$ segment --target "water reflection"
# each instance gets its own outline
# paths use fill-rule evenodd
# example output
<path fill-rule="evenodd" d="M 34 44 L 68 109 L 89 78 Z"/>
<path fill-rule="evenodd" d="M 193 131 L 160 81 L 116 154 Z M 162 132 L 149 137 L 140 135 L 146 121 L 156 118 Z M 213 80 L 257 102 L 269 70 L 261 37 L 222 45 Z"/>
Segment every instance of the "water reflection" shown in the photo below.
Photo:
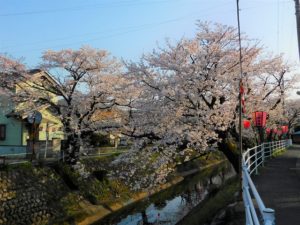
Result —
<path fill-rule="evenodd" d="M 210 194 L 214 192 L 229 178 L 234 176 L 235 174 L 232 168 L 229 164 L 223 164 L 213 169 L 207 170 L 186 178 L 183 182 L 169 189 L 157 194 L 127 210 L 115 217 L 113 215 L 101 221 L 97 224 L 122 225 L 143 225 L 162 224 L 171 225 L 175 224 L 192 210 L 196 206 L 205 199 L 209 197 Z"/>

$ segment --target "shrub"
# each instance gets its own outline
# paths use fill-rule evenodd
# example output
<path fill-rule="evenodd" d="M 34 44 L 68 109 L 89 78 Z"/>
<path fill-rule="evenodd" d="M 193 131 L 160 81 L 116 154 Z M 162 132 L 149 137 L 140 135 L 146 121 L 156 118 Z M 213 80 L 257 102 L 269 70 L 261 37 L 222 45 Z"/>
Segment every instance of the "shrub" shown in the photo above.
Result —
<path fill-rule="evenodd" d="M 101 180 L 94 176 L 94 175 L 97 170 L 94 170 L 94 173 L 89 173 L 89 176 L 85 177 L 83 176 L 77 171 L 68 165 L 61 165 L 61 169 L 62 169 L 64 174 L 68 176 L 73 183 L 77 186 L 79 190 L 81 195 L 93 204 L 102 204 L 114 202 L 120 198 L 126 199 L 130 197 L 131 193 L 128 187 L 118 180 L 111 180 L 105 177 Z"/>

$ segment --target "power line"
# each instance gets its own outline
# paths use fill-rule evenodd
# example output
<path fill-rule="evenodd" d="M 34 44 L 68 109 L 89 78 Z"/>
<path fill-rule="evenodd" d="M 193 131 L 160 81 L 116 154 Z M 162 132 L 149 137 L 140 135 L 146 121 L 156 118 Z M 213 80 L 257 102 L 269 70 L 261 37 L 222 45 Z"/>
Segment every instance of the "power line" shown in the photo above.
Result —
<path fill-rule="evenodd" d="M 260 8 L 260 9 L 266 7 L 270 7 L 268 6 L 271 5 L 271 4 L 274 5 L 274 3 L 268 3 L 269 5 L 266 5 L 253 6 L 249 7 L 241 8 L 240 10 L 244 11 L 247 10 L 255 9 Z M 291 3 L 289 2 L 283 2 L 286 4 L 287 3 Z"/>
<path fill-rule="evenodd" d="M 108 38 L 125 35 L 126 34 L 143 30 L 149 29 L 166 24 L 172 23 L 187 19 L 190 19 L 192 15 L 197 15 L 200 13 L 198 12 L 193 12 L 195 13 L 190 13 L 184 16 L 171 19 L 155 23 L 144 24 L 136 26 L 125 27 L 121 28 L 125 31 L 119 32 L 120 28 L 116 29 L 111 29 L 111 31 L 116 31 L 116 32 L 98 37 L 90 39 L 75 42 L 63 44 L 61 44 L 49 47 L 47 49 L 52 48 L 63 47 L 61 46 L 80 44 L 84 42 L 90 42 L 103 39 Z M 219 4 L 218 6 L 211 7 L 201 10 L 202 11 L 208 12 L 216 9 L 224 7 L 224 5 L 227 5 L 231 3 L 229 2 L 222 5 Z M 40 51 L 46 49 L 44 48 L 39 48 L 32 50 L 32 49 L 28 51 L 24 50 L 25 51 L 10 52 L 13 53 L 27 52 Z M 60 40 L 74 39 L 74 36 L 71 37 L 61 38 L 49 40 L 48 41 L 49 42 Z M 34 42 L 27 44 L 30 45 L 35 45 L 38 43 L 43 43 L 48 42 L 46 41 L 41 41 L 39 42 Z M 108 31 L 103 31 L 94 33 L 95 34 L 99 34 L 107 32 Z M 9 46 L 7 47 L 6 47 L 1 48 L 5 51 Z M 80 35 L 76 37 L 83 37 L 87 35 L 85 35 Z M 208 15 L 211 13 L 207 13 L 205 14 L 201 14 L 204 15 Z M 12 46 L 15 47 L 19 45 L 17 45 Z M 229 10 L 226 11 L 229 12 Z M 24 46 L 24 44 L 21 45 Z"/>
<path fill-rule="evenodd" d="M 298 49 L 299 59 L 300 57 L 300 2 L 299 0 L 295 0 L 295 9 L 296 21 L 297 29 L 298 45 Z"/>
<path fill-rule="evenodd" d="M 127 1 L 124 1 L 112 2 L 104 4 L 105 3 L 100 4 L 96 4 L 84 5 L 70 7 L 53 9 L 30 11 L 21 12 L 9 13 L 0 14 L 0 17 L 21 16 L 30 15 L 41 14 L 54 13 L 70 11 L 79 11 L 92 9 L 105 8 L 116 8 L 130 6 L 139 6 L 156 4 L 163 3 L 174 2 L 171 0 L 159 0 L 155 1 L 141 2 L 137 0 L 131 0 Z M 179 1 L 181 0 L 176 0 Z"/>
<path fill-rule="evenodd" d="M 265 1 L 259 0 L 253 0 L 249 1 L 249 0 L 246 2 L 251 3 L 255 3 L 255 2 L 263 4 L 267 4 L 271 3 L 274 4 L 274 0 Z M 281 0 L 283 1 L 279 1 L 279 3 L 288 3 L 291 1 Z"/>
<path fill-rule="evenodd" d="M 293 58 L 291 53 L 293 48 L 293 39 L 296 35 L 294 34 L 296 34 L 296 30 L 294 29 L 294 25 L 293 23 L 289 23 L 291 24 L 290 34 L 289 38 L 290 37 L 288 48 L 288 58 L 289 60 Z M 297 38 L 296 39 L 297 41 Z"/>
<path fill-rule="evenodd" d="M 89 39 L 82 41 L 73 42 L 71 43 L 61 44 L 49 47 L 47 49 L 61 47 L 73 45 L 77 44 L 81 44 L 84 42 L 90 42 L 98 40 L 120 36 L 130 33 L 148 29 L 151 28 L 155 28 L 153 27 L 157 26 L 174 22 L 179 21 L 183 19 L 188 19 L 186 18 L 179 18 L 175 19 L 167 21 L 154 24 L 146 26 L 141 26 L 140 28 L 136 28 L 127 30 L 128 31 L 114 33 L 91 39 Z M 46 49 L 47 48 L 40 48 L 36 49 L 27 51 L 26 50 L 22 51 L 18 51 L 18 53 L 22 52 L 26 52 L 41 51 Z M 11 53 L 15 53 L 17 52 L 13 52 Z"/>
<path fill-rule="evenodd" d="M 26 43 L 21 45 L 21 44 L 10 45 L 2 47 L 2 49 L 7 49 L 12 47 L 25 46 L 29 46 L 38 44 L 43 43 L 55 42 L 56 41 L 68 40 L 81 37 L 87 37 L 87 36 L 100 34 L 112 32 L 122 30 L 134 29 L 150 25 L 154 25 L 152 24 L 140 24 L 142 25 L 132 26 L 122 27 L 111 29 L 103 30 L 103 31 L 87 33 L 83 34 L 72 35 L 63 37 L 55 38 L 56 39 L 43 40 L 34 42 Z"/>
<path fill-rule="evenodd" d="M 280 10 L 279 4 L 279 0 L 277 0 L 277 38 L 276 43 L 277 41 L 276 45 L 277 51 L 277 55 L 279 52 L 279 17 L 280 13 L 279 8 Z"/>

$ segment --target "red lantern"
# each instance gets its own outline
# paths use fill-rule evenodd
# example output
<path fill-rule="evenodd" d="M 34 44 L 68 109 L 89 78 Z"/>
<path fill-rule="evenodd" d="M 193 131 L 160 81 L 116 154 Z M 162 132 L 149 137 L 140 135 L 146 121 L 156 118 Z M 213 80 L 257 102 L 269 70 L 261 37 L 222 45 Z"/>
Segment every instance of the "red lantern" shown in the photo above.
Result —
<path fill-rule="evenodd" d="M 277 133 L 277 129 L 275 128 L 273 128 L 272 131 L 275 135 Z"/>
<path fill-rule="evenodd" d="M 254 126 L 259 127 L 265 127 L 266 125 L 267 114 L 266 112 L 258 111 L 253 113 L 253 117 L 251 118 L 253 118 Z"/>
<path fill-rule="evenodd" d="M 271 129 L 270 128 L 266 128 L 266 132 L 268 136 L 271 132 Z"/>
<path fill-rule="evenodd" d="M 281 136 L 282 132 L 283 134 L 282 130 L 278 130 L 277 133 L 278 136 Z"/>
<path fill-rule="evenodd" d="M 250 121 L 248 120 L 244 120 L 243 123 L 245 129 L 251 128 L 250 127 Z"/>
<path fill-rule="evenodd" d="M 281 126 L 282 132 L 284 134 L 288 133 L 288 126 L 284 125 L 285 126 Z"/>

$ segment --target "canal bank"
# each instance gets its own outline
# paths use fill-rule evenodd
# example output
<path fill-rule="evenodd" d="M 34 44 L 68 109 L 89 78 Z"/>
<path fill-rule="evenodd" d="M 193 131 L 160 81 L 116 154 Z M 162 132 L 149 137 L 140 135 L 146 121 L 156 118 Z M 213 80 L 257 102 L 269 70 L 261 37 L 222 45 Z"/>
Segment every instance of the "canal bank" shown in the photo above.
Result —
<path fill-rule="evenodd" d="M 216 193 L 219 189 L 228 179 L 233 177 L 235 174 L 231 167 L 228 163 L 220 161 L 211 165 L 207 166 L 199 171 L 194 170 L 189 172 L 185 172 L 186 177 L 182 177 L 174 182 L 162 186 L 151 193 L 147 193 L 140 199 L 135 202 L 131 202 L 132 204 L 125 206 L 115 211 L 113 211 L 108 215 L 92 224 L 97 225 L 111 225 L 115 224 L 122 225 L 128 224 L 132 225 L 139 224 L 175 224 L 181 220 L 185 216 L 196 206 L 203 201 Z"/>
<path fill-rule="evenodd" d="M 166 189 L 184 180 L 184 177 L 180 176 L 176 177 L 172 181 L 162 185 L 153 189 L 148 192 L 143 191 L 133 194 L 134 195 L 130 199 L 125 202 L 118 202 L 104 206 L 100 205 L 96 206 L 92 205 L 86 205 L 85 208 L 93 213 L 93 215 L 87 217 L 83 220 L 76 223 L 76 224 L 81 225 L 89 225 L 94 223 L 100 220 L 106 216 L 119 210 L 131 204 L 133 204 L 144 199 L 149 197 L 156 193 Z"/>
<path fill-rule="evenodd" d="M 132 198 L 125 202 L 117 202 L 113 204 L 105 206 L 98 206 L 98 211 L 97 208 L 95 212 L 95 206 L 90 206 L 94 209 L 93 211 L 93 215 L 87 217 L 83 220 L 78 222 L 77 224 L 80 225 L 89 225 L 94 223 L 100 220 L 106 216 L 119 210 L 129 205 L 142 200 L 146 198 L 148 198 L 157 193 L 173 186 L 183 181 L 185 176 L 186 177 L 192 175 L 201 171 L 201 170 L 205 170 L 218 165 L 225 162 L 225 160 L 221 160 L 208 165 L 207 165 L 201 168 L 195 168 L 191 170 L 183 172 L 179 172 L 177 176 L 171 181 L 165 184 L 163 184 L 149 191 L 145 192 L 146 191 L 139 192 L 133 195 Z"/>
<path fill-rule="evenodd" d="M 232 224 L 228 222 L 237 221 L 242 214 L 238 212 L 237 208 L 240 207 L 237 202 L 238 198 L 237 191 L 239 187 L 238 181 L 237 177 L 235 177 L 226 181 L 220 188 L 220 189 L 213 193 L 207 198 L 195 207 L 184 217 L 175 225 L 209 225 L 207 224 L 223 225 Z M 239 225 L 243 223 L 245 218 L 242 218 L 242 223 L 236 223 Z M 243 217 L 244 213 L 243 211 L 242 216 Z M 242 208 L 243 210 L 243 203 Z"/>
<path fill-rule="evenodd" d="M 131 193 L 127 198 L 114 196 L 114 198 L 102 203 L 93 203 L 91 198 L 84 194 L 95 189 L 81 189 L 71 176 L 67 176 L 59 171 L 63 171 L 60 166 L 53 167 L 42 166 L 38 167 L 27 163 L 23 165 L 9 166 L 0 170 L 0 224 L 12 225 L 19 224 L 35 224 L 39 225 L 44 224 L 63 225 L 76 224 L 90 224 L 94 223 L 98 224 L 101 219 L 113 218 L 113 222 L 129 215 L 135 219 L 134 212 L 138 209 L 144 209 L 145 213 L 144 217 L 150 216 L 147 207 L 155 202 L 155 207 L 163 208 L 167 204 L 176 205 L 180 199 L 189 199 L 190 193 L 195 193 L 194 189 L 205 190 L 206 185 L 215 181 L 210 182 L 206 179 L 216 180 L 211 175 L 213 168 L 219 168 L 221 161 L 212 156 L 208 161 L 206 157 L 200 162 L 195 163 L 197 168 L 191 163 L 183 165 L 183 169 L 178 172 L 168 183 L 146 192 Z M 107 185 L 101 190 L 107 189 L 106 194 L 115 195 L 114 189 L 108 189 L 113 186 L 108 186 L 108 180 L 100 181 L 101 177 L 95 178 L 96 173 L 91 173 L 93 178 L 92 182 L 98 181 L 97 189 L 101 185 Z M 105 162 L 101 161 L 93 160 L 94 164 L 88 161 L 88 165 L 100 165 L 101 167 L 94 168 L 96 172 L 101 172 L 101 168 L 105 166 Z M 84 188 L 92 185 L 91 180 L 86 180 L 86 182 L 82 182 Z M 171 200 L 183 193 L 186 197 L 177 197 L 173 202 Z M 159 212 L 155 209 L 149 209 L 157 215 Z M 138 212 L 137 220 L 139 220 L 140 211 Z M 196 185 L 198 179 L 203 180 Z M 119 189 L 118 193 L 122 193 L 123 189 Z M 195 195 L 201 197 L 201 192 Z M 165 212 L 161 212 L 162 218 Z M 192 177 L 196 177 L 194 182 Z M 149 218 L 150 222 L 154 218 Z"/>

